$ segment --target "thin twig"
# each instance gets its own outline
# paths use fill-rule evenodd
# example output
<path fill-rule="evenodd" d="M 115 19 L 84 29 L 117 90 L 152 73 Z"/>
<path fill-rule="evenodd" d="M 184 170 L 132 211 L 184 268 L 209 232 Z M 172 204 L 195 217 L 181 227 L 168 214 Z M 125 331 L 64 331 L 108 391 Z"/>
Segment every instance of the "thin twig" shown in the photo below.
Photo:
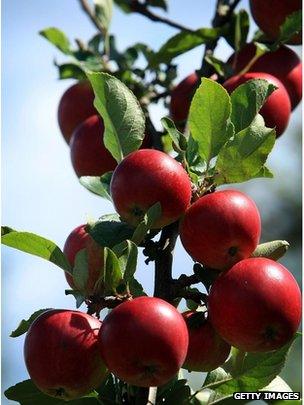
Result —
<path fill-rule="evenodd" d="M 194 32 L 194 30 L 172 20 L 165 17 L 163 17 L 155 13 L 150 11 L 145 5 L 138 2 L 139 1 L 134 1 L 131 6 L 131 10 L 146 17 L 152 21 L 156 22 L 160 22 L 165 24 L 182 31 Z"/>
<path fill-rule="evenodd" d="M 79 0 L 81 6 L 84 12 L 87 14 L 91 21 L 95 26 L 102 34 L 105 38 L 106 34 L 106 30 L 105 29 L 96 17 L 93 11 L 89 5 L 87 0 Z"/>

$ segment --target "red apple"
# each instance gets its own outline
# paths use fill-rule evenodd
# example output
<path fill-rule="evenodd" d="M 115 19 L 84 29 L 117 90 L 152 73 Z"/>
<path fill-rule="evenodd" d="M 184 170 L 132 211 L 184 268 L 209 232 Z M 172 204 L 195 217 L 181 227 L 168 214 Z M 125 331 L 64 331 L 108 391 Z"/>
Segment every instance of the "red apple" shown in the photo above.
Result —
<path fill-rule="evenodd" d="M 291 14 L 302 9 L 302 4 L 301 0 L 250 0 L 250 6 L 252 15 L 255 21 L 258 26 L 267 36 L 270 40 L 275 41 L 279 36 L 280 31 L 280 27 L 284 22 L 286 18 Z M 292 44 L 302 44 L 302 32 L 301 32 L 292 38 L 289 43 Z"/>
<path fill-rule="evenodd" d="M 32 380 L 41 391 L 51 396 L 68 401 L 86 395 L 99 386 L 107 373 L 105 366 L 101 357 L 98 342 L 98 335 L 101 324 L 99 320 L 81 312 L 66 310 L 50 310 L 42 314 L 34 321 L 26 335 L 24 346 L 24 355 L 26 366 Z"/>
<path fill-rule="evenodd" d="M 58 122 L 62 133 L 67 143 L 69 142 L 73 132 L 78 125 L 87 118 L 97 113 L 93 105 L 94 99 L 94 93 L 89 81 L 81 81 L 68 88 L 61 98 L 58 109 Z"/>
<path fill-rule="evenodd" d="M 266 126 L 272 128 L 276 127 L 276 134 L 278 138 L 281 135 L 287 127 L 291 111 L 291 106 L 288 94 L 283 84 L 275 77 L 266 73 L 260 72 L 251 72 L 238 76 L 234 76 L 227 80 L 223 85 L 230 94 L 240 85 L 252 79 L 263 79 L 276 86 L 277 88 L 268 98 L 260 111 L 265 121 Z"/>
<path fill-rule="evenodd" d="M 207 320 L 202 312 L 188 311 L 182 314 L 188 326 L 189 338 L 189 344 L 186 359 L 182 367 L 190 371 L 199 371 L 201 372 L 210 371 L 218 367 L 224 363 L 228 357 L 231 349 L 231 346 L 222 339 L 217 333 L 208 319 Z"/>
<path fill-rule="evenodd" d="M 106 172 L 114 170 L 117 164 L 116 160 L 112 156 L 110 152 L 106 148 L 103 142 L 104 126 L 102 118 L 97 115 L 93 115 L 81 123 L 75 130 L 70 141 L 71 162 L 78 177 L 85 176 L 100 176 Z"/>
<path fill-rule="evenodd" d="M 229 189 L 215 192 L 202 197 L 192 204 L 186 213 L 180 227 L 180 235 L 183 246 L 193 259 L 208 267 L 220 270 L 228 269 L 237 262 L 250 256 L 255 249 L 259 241 L 261 229 L 260 217 L 259 212 L 254 202 L 246 195 L 236 190 Z"/>
<path fill-rule="evenodd" d="M 102 270 L 104 265 L 103 256 L 103 248 L 96 243 L 86 230 L 86 226 L 87 225 L 83 224 L 74 229 L 70 234 L 67 239 L 64 246 L 63 250 L 68 260 L 72 267 L 74 266 L 75 258 L 78 252 L 83 249 L 87 249 L 88 268 L 89 276 L 85 290 L 85 291 L 88 296 L 93 295 L 94 289 L 95 284 L 101 275 Z M 66 278 L 68 283 L 73 289 L 78 289 L 74 284 L 72 276 L 67 273 L 65 273 Z"/>
<path fill-rule="evenodd" d="M 154 227 L 157 228 L 167 225 L 177 220 L 183 215 L 190 203 L 191 197 L 191 182 L 186 172 L 178 162 L 168 155 L 162 152 L 155 150 L 143 149 L 134 152 L 124 158 L 114 171 L 111 182 L 111 194 L 116 210 L 124 221 L 136 226 L 150 207 L 156 203 L 160 202 L 162 210 L 161 218 L 155 223 Z"/>
<path fill-rule="evenodd" d="M 158 298 L 150 297 L 139 297 L 130 301 L 126 301 L 113 309 L 105 319 L 99 333 L 101 353 L 109 370 L 122 380 L 132 385 L 144 387 L 163 385 L 176 375 L 185 360 L 188 344 L 188 333 L 186 324 L 180 313 L 170 304 Z"/>
<path fill-rule="evenodd" d="M 270 74 L 280 80 L 285 87 L 289 95 L 292 109 L 293 109 L 298 105 L 302 98 L 302 64 L 300 59 L 296 53 L 291 49 L 283 45 L 274 52 L 268 52 L 257 59 L 255 63 L 250 67 L 249 72 L 261 72 Z M 228 61 L 233 67 L 236 74 L 240 73 L 248 64 L 252 60 L 256 53 L 256 47 L 254 43 L 249 43 L 237 53 L 232 54 L 228 60 Z"/>
<path fill-rule="evenodd" d="M 173 120 L 177 122 L 181 122 L 187 119 L 190 107 L 191 101 L 198 83 L 199 79 L 196 73 L 192 73 L 192 74 L 188 76 L 177 85 L 173 90 L 171 94 L 170 113 Z"/>
<path fill-rule="evenodd" d="M 249 258 L 238 263 L 229 270 L 221 274 L 216 280 L 211 289 L 208 302 L 210 320 L 217 331 L 223 338 L 232 345 L 242 350 L 252 352 L 265 352 L 275 350 L 288 343 L 297 330 L 301 319 L 301 293 L 296 281 L 290 272 L 281 264 L 266 258 Z"/>

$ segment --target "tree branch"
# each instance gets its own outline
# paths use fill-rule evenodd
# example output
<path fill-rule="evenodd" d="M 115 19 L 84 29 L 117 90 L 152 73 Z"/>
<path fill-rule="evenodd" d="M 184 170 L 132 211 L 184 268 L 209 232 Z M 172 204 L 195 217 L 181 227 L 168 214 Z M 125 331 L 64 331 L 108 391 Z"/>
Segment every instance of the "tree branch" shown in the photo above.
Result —
<path fill-rule="evenodd" d="M 89 5 L 87 0 L 79 0 L 82 10 L 85 12 L 91 21 L 95 26 L 102 34 L 104 36 L 106 35 L 106 31 L 105 29 L 96 17 L 93 11 Z"/>
<path fill-rule="evenodd" d="M 194 30 L 180 24 L 169 19 L 165 17 L 160 16 L 150 11 L 145 5 L 138 2 L 139 1 L 134 1 L 131 5 L 131 10 L 146 17 L 152 21 L 156 22 L 160 22 L 182 31 L 194 32 Z"/>

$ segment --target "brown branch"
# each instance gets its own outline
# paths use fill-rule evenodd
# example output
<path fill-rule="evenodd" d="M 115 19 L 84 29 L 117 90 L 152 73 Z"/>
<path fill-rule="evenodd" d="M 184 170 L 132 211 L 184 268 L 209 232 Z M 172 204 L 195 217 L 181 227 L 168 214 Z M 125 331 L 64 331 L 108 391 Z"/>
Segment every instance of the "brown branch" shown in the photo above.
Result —
<path fill-rule="evenodd" d="M 105 38 L 106 34 L 106 30 L 105 29 L 96 17 L 93 11 L 89 5 L 87 0 L 79 0 L 82 10 L 85 12 L 91 21 L 95 26 L 102 34 Z"/>
<path fill-rule="evenodd" d="M 182 31 L 194 32 L 194 30 L 182 25 L 182 24 L 175 22 L 170 19 L 161 16 L 150 11 L 145 5 L 138 2 L 139 1 L 134 1 L 130 6 L 132 11 L 142 15 L 155 22 L 160 22 L 165 24 Z"/>

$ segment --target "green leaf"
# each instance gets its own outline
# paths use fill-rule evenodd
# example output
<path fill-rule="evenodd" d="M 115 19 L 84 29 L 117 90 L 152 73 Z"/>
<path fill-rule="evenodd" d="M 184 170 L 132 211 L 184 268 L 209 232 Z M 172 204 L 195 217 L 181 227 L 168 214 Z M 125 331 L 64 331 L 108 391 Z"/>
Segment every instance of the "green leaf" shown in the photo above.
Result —
<path fill-rule="evenodd" d="M 67 63 L 59 65 L 56 63 L 54 64 L 58 67 L 59 73 L 59 79 L 63 80 L 64 79 L 68 79 L 72 78 L 81 81 L 79 80 L 84 80 L 86 79 L 86 75 L 84 71 L 78 64 L 72 63 Z"/>
<path fill-rule="evenodd" d="M 87 284 L 89 278 L 88 259 L 88 254 L 87 249 L 82 249 L 76 253 L 73 271 L 73 281 L 77 289 L 81 292 L 85 292 Z"/>
<path fill-rule="evenodd" d="M 276 240 L 274 241 L 268 242 L 258 245 L 254 252 L 252 253 L 251 257 L 265 257 L 273 260 L 277 260 L 284 256 L 285 252 L 286 253 L 290 246 L 288 242 L 284 240 Z"/>
<path fill-rule="evenodd" d="M 27 232 L 19 232 L 7 227 L 1 227 L 2 241 L 1 239 L 2 244 L 19 250 L 42 258 L 51 262 L 59 267 L 65 271 L 71 274 L 71 267 L 65 255 L 57 245 L 51 241 L 35 234 Z"/>
<path fill-rule="evenodd" d="M 232 92 L 231 97 L 232 109 L 231 120 L 235 127 L 235 131 L 236 133 L 246 128 L 250 125 L 269 96 L 276 88 L 275 86 L 269 83 L 263 79 L 253 79 L 255 80 L 250 80 L 243 84 L 239 86 Z"/>
<path fill-rule="evenodd" d="M 174 145 L 178 152 L 182 152 L 186 151 L 187 147 L 187 140 L 184 134 L 179 131 L 178 130 L 175 125 L 173 121 L 169 118 L 165 117 L 161 119 L 161 122 L 165 130 L 167 131 L 171 138 Z"/>
<path fill-rule="evenodd" d="M 130 13 L 131 12 L 130 1 L 131 0 L 114 0 L 114 2 L 122 11 L 126 13 Z"/>
<path fill-rule="evenodd" d="M 126 259 L 126 264 L 124 273 L 123 277 L 126 282 L 128 283 L 133 277 L 135 273 L 137 264 L 138 253 L 138 249 L 136 245 L 136 244 L 131 241 L 127 241 L 127 251 L 125 255 Z"/>
<path fill-rule="evenodd" d="M 100 196 L 109 200 L 109 201 L 113 201 L 112 200 L 110 193 L 110 184 L 113 172 L 108 172 L 100 176 L 84 176 L 80 177 L 79 181 L 81 185 L 82 185 L 90 191 Z"/>
<path fill-rule="evenodd" d="M 251 179 L 263 174 L 264 173 L 261 169 L 266 161 L 268 156 L 274 145 L 275 141 L 275 131 L 264 126 L 262 117 L 258 115 L 251 125 L 247 128 L 239 132 L 232 141 L 229 141 L 221 150 L 218 156 L 215 168 L 215 181 L 217 185 L 235 183 L 240 183 Z"/>
<path fill-rule="evenodd" d="M 145 135 L 145 117 L 137 99 L 131 91 L 119 80 L 113 76 L 105 73 L 86 73 L 93 87 L 95 95 L 95 100 L 94 105 L 103 118 L 105 126 L 104 141 L 105 146 L 111 153 L 118 163 L 127 155 L 131 152 L 139 148 Z"/>
<path fill-rule="evenodd" d="M 189 124 L 191 135 L 198 144 L 199 153 L 202 159 L 208 164 L 211 159 L 218 154 L 220 150 L 225 143 L 231 136 L 231 126 L 230 122 L 231 106 L 230 99 L 228 93 L 221 85 L 210 79 L 203 78 L 200 86 L 195 93 L 191 104 L 189 116 Z"/>
<path fill-rule="evenodd" d="M 167 0 L 146 0 L 146 4 L 149 6 L 153 7 L 157 7 L 162 9 L 166 11 L 167 11 L 168 7 Z"/>
<path fill-rule="evenodd" d="M 142 242 L 145 237 L 147 233 L 161 216 L 161 204 L 158 202 L 153 205 L 153 206 L 149 208 L 145 215 L 143 219 L 138 225 L 135 230 L 131 239 L 134 243 L 138 245 Z"/>
<path fill-rule="evenodd" d="M 113 7 L 113 0 L 94 0 L 95 8 L 95 14 L 102 27 L 103 27 L 106 32 L 108 31 L 112 17 Z"/>
<path fill-rule="evenodd" d="M 65 295 L 73 295 L 76 301 L 76 308 L 78 308 L 85 302 L 85 298 L 86 298 L 84 294 L 83 295 L 80 291 L 74 290 L 65 290 Z"/>
<path fill-rule="evenodd" d="M 161 391 L 157 398 L 158 398 L 159 403 L 166 405 L 180 405 L 187 404 L 186 399 L 187 401 L 191 394 L 191 389 L 187 384 L 187 380 L 183 379 L 179 379 L 175 378 L 170 383 L 165 386 L 165 389 Z"/>
<path fill-rule="evenodd" d="M 51 27 L 40 31 L 39 34 L 45 38 L 62 52 L 65 54 L 71 54 L 70 42 L 69 40 L 63 32 L 57 28 L 53 27 Z"/>
<path fill-rule="evenodd" d="M 217 74 L 220 76 L 225 77 L 229 77 L 233 75 L 233 71 L 232 66 L 220 60 L 214 56 L 212 55 L 208 55 L 208 53 L 205 57 L 206 62 L 212 66 Z"/>
<path fill-rule="evenodd" d="M 302 10 L 300 10 L 295 12 L 288 16 L 280 28 L 280 35 L 277 41 L 278 43 L 283 42 L 288 42 L 294 35 L 299 33 L 300 31 L 301 33 L 302 25 Z"/>
<path fill-rule="evenodd" d="M 131 293 L 134 298 L 137 297 L 141 296 L 145 296 L 147 295 L 144 291 L 143 287 L 134 277 L 129 280 L 129 288 Z"/>
<path fill-rule="evenodd" d="M 126 240 L 127 239 L 131 239 L 134 232 L 134 228 L 130 227 L 127 223 L 121 221 L 117 214 L 110 214 L 104 215 L 94 224 L 89 224 L 87 227 L 88 232 L 92 237 L 100 246 L 113 248 L 112 247 Z"/>
<path fill-rule="evenodd" d="M 229 31 L 225 37 L 228 43 L 237 51 L 241 49 L 247 43 L 247 39 L 249 31 L 249 16 L 246 10 L 241 9 L 238 13 L 234 13 L 232 17 Z"/>
<path fill-rule="evenodd" d="M 11 332 L 10 337 L 14 337 L 12 338 L 18 337 L 27 332 L 29 328 L 36 318 L 43 313 L 52 309 L 53 308 L 48 308 L 44 309 L 41 309 L 37 311 L 34 312 L 27 320 L 23 319 L 15 330 Z"/>
<path fill-rule="evenodd" d="M 187 31 L 183 31 L 175 35 L 166 42 L 160 49 L 160 50 L 153 55 L 152 56 L 149 62 L 151 67 L 155 67 L 161 63 L 170 63 L 172 59 L 202 44 L 212 41 L 216 40 L 224 31 L 225 27 L 223 28 L 202 28 L 198 30 L 191 32 Z"/>
<path fill-rule="evenodd" d="M 116 288 L 120 285 L 123 279 L 123 275 L 120 267 L 120 263 L 118 258 L 114 252 L 110 249 L 106 247 L 105 249 L 104 247 L 104 256 L 105 270 L 104 281 L 106 290 L 109 294 L 114 293 L 116 292 Z"/>
<path fill-rule="evenodd" d="M 42 393 L 34 384 L 31 380 L 26 380 L 15 385 L 7 389 L 4 393 L 7 399 L 18 402 L 21 405 L 63 405 L 67 402 L 57 398 L 51 397 Z M 95 397 L 87 397 L 83 397 L 75 400 L 69 401 L 69 405 L 97 405 L 101 403 Z"/>
<path fill-rule="evenodd" d="M 300 336 L 297 333 L 294 338 L 287 344 L 280 349 L 276 351 L 264 353 L 247 353 L 245 356 L 242 367 L 236 374 L 229 369 L 234 359 L 228 361 L 227 365 L 210 372 L 207 376 L 202 389 L 207 389 L 212 391 L 212 394 L 207 404 L 212 404 L 226 398 L 231 398 L 234 392 L 255 392 L 263 388 L 271 382 L 282 370 L 285 364 L 288 354 L 293 343 L 296 338 Z"/>

